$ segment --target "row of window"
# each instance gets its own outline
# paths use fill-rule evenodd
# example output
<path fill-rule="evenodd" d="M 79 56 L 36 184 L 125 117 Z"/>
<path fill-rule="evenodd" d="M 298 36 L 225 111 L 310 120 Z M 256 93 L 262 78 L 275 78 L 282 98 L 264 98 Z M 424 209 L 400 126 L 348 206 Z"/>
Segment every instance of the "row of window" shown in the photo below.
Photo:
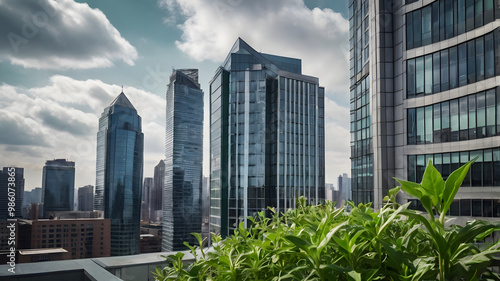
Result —
<path fill-rule="evenodd" d="M 493 77 L 495 73 L 500 73 L 500 62 L 498 56 L 500 56 L 500 29 L 495 30 L 495 31 L 473 40 L 470 40 L 459 45 L 423 56 L 407 60 L 407 97 L 410 98 L 421 95 L 426 95 L 444 91 L 462 86 Z"/>
<path fill-rule="evenodd" d="M 407 122 L 408 122 L 407 139 L 409 145 L 433 143 L 438 143 L 468 140 L 488 137 L 500 135 L 500 86 L 486 91 L 440 103 L 423 107 L 408 109 Z"/>
<path fill-rule="evenodd" d="M 421 155 L 408 155 L 408 180 L 414 182 L 421 182 L 428 161 L 431 160 L 436 169 L 442 174 L 443 178 L 447 178 L 452 172 L 472 159 L 478 158 L 471 166 L 468 173 L 461 186 L 477 187 L 484 186 L 500 186 L 500 148 L 479 150 L 444 153 Z"/>
<path fill-rule="evenodd" d="M 500 199 L 457 199 L 453 201 L 447 214 L 453 216 L 462 216 L 485 217 L 500 217 Z M 408 208 L 425 212 L 425 209 L 419 200 L 415 199 L 412 199 L 408 201 L 411 202 L 410 207 Z"/>
<path fill-rule="evenodd" d="M 410 49 L 427 45 L 448 39 L 487 24 L 495 20 L 494 4 L 494 0 L 438 0 L 420 9 L 410 12 L 406 14 L 406 37 L 407 49 Z"/>

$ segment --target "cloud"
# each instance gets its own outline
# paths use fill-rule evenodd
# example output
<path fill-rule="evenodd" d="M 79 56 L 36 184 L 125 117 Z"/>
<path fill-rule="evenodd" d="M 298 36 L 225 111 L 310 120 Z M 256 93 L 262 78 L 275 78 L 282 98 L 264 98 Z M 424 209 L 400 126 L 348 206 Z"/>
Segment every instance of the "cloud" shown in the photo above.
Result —
<path fill-rule="evenodd" d="M 78 3 L 71 0 L 40 0 L 36 1 L 26 0 L 0 1 L 0 37 L 0 60 L 7 60 L 16 65 L 20 65 L 26 68 L 47 69 L 83 69 L 103 67 L 110 67 L 117 61 L 122 61 L 127 64 L 133 65 L 138 56 L 137 50 L 126 40 L 121 36 L 119 32 L 109 21 L 102 11 L 90 8 L 87 3 Z"/>
<path fill-rule="evenodd" d="M 168 7 L 172 11 L 180 10 L 186 18 L 185 22 L 178 25 L 182 32 L 181 40 L 176 41 L 177 47 L 196 60 L 209 60 L 220 63 L 225 59 L 231 47 L 238 37 L 242 38 L 258 51 L 273 54 L 298 58 L 302 59 L 303 74 L 320 77 L 320 84 L 324 85 L 330 98 L 346 105 L 348 104 L 349 71 L 348 60 L 348 39 L 349 25 L 347 20 L 331 9 L 307 8 L 302 0 L 257 0 L 253 1 L 233 0 L 206 1 L 200 0 L 160 0 L 161 5 Z"/>
<path fill-rule="evenodd" d="M 325 160 L 326 182 L 337 184 L 336 180 L 338 175 L 345 173 L 350 174 L 350 124 L 349 108 L 338 105 L 335 101 L 325 98 Z"/>
<path fill-rule="evenodd" d="M 46 160 L 57 158 L 66 158 L 76 162 L 76 185 L 95 184 L 96 136 L 98 129 L 98 122 L 102 112 L 116 97 L 121 91 L 121 86 L 108 84 L 99 80 L 76 80 L 70 77 L 57 75 L 51 77 L 46 86 L 35 88 L 23 88 L 4 84 L 0 86 L 0 131 L 10 133 L 0 134 L 0 167 L 10 165 L 26 168 L 26 175 L 27 187 L 31 188 L 40 185 L 41 171 Z M 145 148 L 144 152 L 145 164 L 151 166 L 145 166 L 145 172 L 151 170 L 159 160 L 164 158 L 164 149 L 165 99 L 148 92 L 132 87 L 125 87 L 123 90 L 142 118 L 143 130 L 145 137 Z"/>

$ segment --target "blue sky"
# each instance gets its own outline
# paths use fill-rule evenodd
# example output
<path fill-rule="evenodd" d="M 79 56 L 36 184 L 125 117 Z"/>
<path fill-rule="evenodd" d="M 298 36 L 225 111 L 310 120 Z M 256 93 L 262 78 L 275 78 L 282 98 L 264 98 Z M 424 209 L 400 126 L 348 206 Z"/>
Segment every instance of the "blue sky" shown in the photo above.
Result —
<path fill-rule="evenodd" d="M 349 148 L 348 51 L 347 1 L 299 0 L 148 0 L 144 1 L 118 0 L 73 1 L 69 0 L 9 0 L 0 2 L 0 52 L 0 166 L 16 166 L 25 168 L 26 190 L 41 186 L 42 168 L 47 159 L 66 158 L 76 162 L 76 187 L 95 183 L 95 145 L 98 119 L 103 110 L 120 93 L 122 84 L 124 91 L 143 118 L 143 131 L 145 135 L 145 156 L 144 177 L 153 176 L 153 168 L 164 155 L 165 94 L 169 76 L 174 68 L 198 68 L 200 72 L 200 83 L 207 97 L 209 89 L 208 83 L 238 37 L 242 38 L 259 52 L 302 58 L 303 74 L 319 77 L 320 84 L 326 88 L 326 164 L 327 182 L 335 182 L 340 173 L 350 173 Z M 208 171 L 208 147 L 206 142 L 205 149 L 204 174 Z M 205 140 L 208 136 L 208 129 L 205 125 Z"/>

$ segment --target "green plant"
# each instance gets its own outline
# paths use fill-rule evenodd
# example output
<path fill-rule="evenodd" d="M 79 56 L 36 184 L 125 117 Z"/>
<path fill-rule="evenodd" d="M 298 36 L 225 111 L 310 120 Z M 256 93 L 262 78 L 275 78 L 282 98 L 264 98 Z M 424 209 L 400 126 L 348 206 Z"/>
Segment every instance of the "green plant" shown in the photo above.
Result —
<path fill-rule="evenodd" d="M 500 276 L 491 270 L 491 266 L 496 264 L 495 255 L 500 253 L 497 243 L 480 249 L 475 243 L 499 228 L 498 225 L 475 221 L 463 226 L 445 227 L 446 214 L 472 162 L 471 161 L 451 174 L 445 181 L 430 161 L 420 184 L 399 180 L 401 187 L 390 189 L 383 209 L 376 211 L 368 204 L 354 204 L 348 201 L 351 211 L 347 212 L 345 207 L 337 209 L 331 201 L 314 207 L 307 204 L 305 198 L 298 198 L 297 208 L 280 214 L 270 208 L 271 217 L 266 217 L 264 212 L 260 212 L 256 218 L 248 218 L 249 227 L 245 229 L 243 221 L 234 231 L 234 235 L 225 239 L 217 235 L 212 236 L 213 248 L 209 251 L 200 247 L 204 244 L 199 234 L 195 234 L 200 246 L 189 246 L 196 262 L 186 266 L 182 261 L 183 253 L 166 257 L 171 266 L 156 270 L 155 276 L 157 280 L 406 280 L 500 280 Z M 396 196 L 401 189 L 421 200 L 428 214 L 424 214 L 408 209 L 409 203 L 402 205 L 396 203 Z"/>

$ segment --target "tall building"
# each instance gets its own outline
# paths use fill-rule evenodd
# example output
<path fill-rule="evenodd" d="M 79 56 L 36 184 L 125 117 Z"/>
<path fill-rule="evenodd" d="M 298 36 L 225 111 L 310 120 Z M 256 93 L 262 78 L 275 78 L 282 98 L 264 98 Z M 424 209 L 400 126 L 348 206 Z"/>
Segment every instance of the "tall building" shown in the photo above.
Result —
<path fill-rule="evenodd" d="M 150 208 L 152 196 L 151 191 L 152 193 L 153 188 L 153 184 L 154 182 L 152 177 L 148 177 L 144 178 L 144 181 L 142 189 L 142 194 L 141 215 L 141 220 L 145 221 L 149 221 L 150 219 Z"/>
<path fill-rule="evenodd" d="M 99 131 L 97 135 L 96 180 L 96 189 L 94 203 L 94 209 L 104 211 L 104 217 L 111 219 L 111 256 L 138 254 L 139 252 L 141 196 L 142 185 L 143 165 L 144 137 L 142 131 L 141 118 L 134 107 L 122 91 L 113 102 L 105 109 L 99 120 Z"/>
<path fill-rule="evenodd" d="M 374 208 L 380 208 L 383 204 L 382 200 L 388 189 L 396 186 L 394 177 L 420 182 L 428 160 L 432 161 L 445 178 L 456 168 L 477 156 L 478 160 L 472 166 L 462 185 L 450 210 L 451 215 L 488 217 L 500 215 L 500 81 L 500 8 L 498 1 L 490 0 L 381 1 L 349 0 L 351 61 L 350 68 L 352 190 L 354 202 L 374 201 Z M 418 209 L 419 202 L 404 193 L 397 199 L 403 203 L 412 200 Z"/>
<path fill-rule="evenodd" d="M 22 218 L 22 207 L 24 191 L 24 168 L 14 167 L 4 167 L 0 172 L 0 221 L 9 219 L 14 218 Z M 9 202 L 12 202 L 10 198 L 14 197 L 13 201 L 15 204 L 13 213 L 9 208 Z"/>
<path fill-rule="evenodd" d="M 41 187 L 37 187 L 31 190 L 31 203 L 35 203 L 38 204 L 42 203 L 42 189 Z"/>
<path fill-rule="evenodd" d="M 313 205 L 325 199 L 324 159 L 324 88 L 319 87 L 319 79 L 301 74 L 301 60 L 257 52 L 239 37 L 222 65 L 218 68 L 210 84 L 210 186 L 211 192 L 210 231 L 219 233 L 224 237 L 231 234 L 233 230 L 242 220 L 246 224 L 246 218 L 264 210 L 269 206 L 280 212 L 295 207 L 297 196 L 305 196 Z"/>
<path fill-rule="evenodd" d="M 78 190 L 78 207 L 79 211 L 93 211 L 94 193 L 94 186 L 90 185 L 85 185 L 87 186 L 81 187 Z"/>
<path fill-rule="evenodd" d="M 198 69 L 179 69 L 174 71 L 170 77 L 170 81 L 166 95 L 166 131 L 165 188 L 163 196 L 163 228 L 162 251 L 171 251 L 185 249 L 184 241 L 196 245 L 197 241 L 191 233 L 201 233 L 202 217 L 201 203 L 202 183 L 203 137 L 203 93 L 198 82 Z"/>
<path fill-rule="evenodd" d="M 351 189 L 351 180 L 346 173 L 341 174 L 343 175 L 339 175 L 338 180 L 337 187 L 338 185 L 339 194 L 338 203 L 340 203 L 343 201 L 350 201 L 352 200 Z"/>
<path fill-rule="evenodd" d="M 74 200 L 75 169 L 75 162 L 64 159 L 56 159 L 52 160 L 47 160 L 43 168 L 42 185 L 42 198 L 43 208 L 42 215 L 45 216 L 50 212 L 57 211 L 69 211 L 73 210 Z"/>
<path fill-rule="evenodd" d="M 161 159 L 160 162 L 155 166 L 154 171 L 154 177 L 153 188 L 151 192 L 150 219 L 151 221 L 156 222 L 161 222 L 163 215 L 163 194 L 165 183 L 165 162 Z"/>

